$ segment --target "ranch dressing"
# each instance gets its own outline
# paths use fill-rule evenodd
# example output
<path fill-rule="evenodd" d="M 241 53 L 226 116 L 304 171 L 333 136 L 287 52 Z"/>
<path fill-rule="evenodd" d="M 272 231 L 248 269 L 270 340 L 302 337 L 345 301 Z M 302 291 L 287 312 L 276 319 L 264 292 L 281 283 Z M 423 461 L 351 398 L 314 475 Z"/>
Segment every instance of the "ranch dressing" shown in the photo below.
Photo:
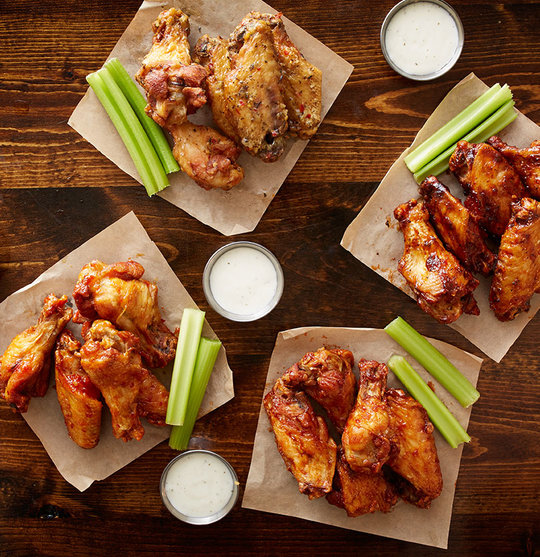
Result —
<path fill-rule="evenodd" d="M 435 3 L 424 1 L 409 4 L 398 10 L 388 24 L 385 35 L 385 44 L 387 52 L 393 63 L 405 72 L 412 75 L 427 75 L 435 73 L 449 63 L 453 58 L 459 43 L 459 36 L 457 26 L 452 16 L 447 10 Z"/>

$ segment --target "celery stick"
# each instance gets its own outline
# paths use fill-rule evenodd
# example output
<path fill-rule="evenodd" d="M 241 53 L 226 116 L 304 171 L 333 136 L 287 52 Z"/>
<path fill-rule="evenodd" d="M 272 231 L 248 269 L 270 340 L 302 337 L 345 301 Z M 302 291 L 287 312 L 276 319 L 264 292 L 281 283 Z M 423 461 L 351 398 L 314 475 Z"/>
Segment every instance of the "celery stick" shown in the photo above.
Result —
<path fill-rule="evenodd" d="M 179 171 L 179 166 L 173 155 L 170 147 L 162 128 L 150 117 L 145 112 L 146 101 L 134 82 L 119 60 L 114 58 L 106 62 L 105 66 L 110 72 L 119 87 L 135 112 L 146 132 L 159 157 L 165 171 L 168 174 Z"/>
<path fill-rule="evenodd" d="M 503 105 L 487 119 L 463 138 L 465 140 L 472 143 L 479 143 L 498 133 L 503 129 L 517 117 L 517 111 L 513 110 L 514 101 L 510 100 Z M 449 148 L 418 171 L 414 175 L 415 180 L 420 183 L 429 175 L 438 175 L 446 171 L 449 166 L 449 160 L 458 143 L 456 143 Z"/>
<path fill-rule="evenodd" d="M 405 157 L 405 163 L 411 172 L 415 173 L 432 160 L 451 145 L 456 142 L 487 118 L 506 102 L 512 99 L 512 94 L 507 84 L 500 88 L 498 83 L 477 99 L 461 112 Z"/>
<path fill-rule="evenodd" d="M 197 416 L 217 357 L 222 343 L 218 340 L 213 340 L 202 337 L 200 341 L 191 386 L 185 419 L 182 426 L 173 426 L 169 442 L 170 447 L 176 450 L 183 450 L 187 449 Z"/>
<path fill-rule="evenodd" d="M 170 392 L 166 416 L 166 423 L 172 425 L 183 425 L 186 413 L 194 369 L 202 331 L 205 315 L 203 311 L 196 309 L 186 308 L 183 313 L 173 369 Z"/>
<path fill-rule="evenodd" d="M 383 329 L 429 372 L 437 381 L 466 408 L 478 400 L 480 394 L 474 387 L 453 364 L 424 337 L 405 321 L 401 317 L 397 317 Z"/>
<path fill-rule="evenodd" d="M 452 448 L 456 448 L 461 443 L 471 441 L 470 437 L 451 413 L 424 381 L 402 356 L 393 355 L 388 362 L 388 366 L 395 374 L 407 389 L 413 398 L 414 398 L 423 406 L 432 422 Z"/>

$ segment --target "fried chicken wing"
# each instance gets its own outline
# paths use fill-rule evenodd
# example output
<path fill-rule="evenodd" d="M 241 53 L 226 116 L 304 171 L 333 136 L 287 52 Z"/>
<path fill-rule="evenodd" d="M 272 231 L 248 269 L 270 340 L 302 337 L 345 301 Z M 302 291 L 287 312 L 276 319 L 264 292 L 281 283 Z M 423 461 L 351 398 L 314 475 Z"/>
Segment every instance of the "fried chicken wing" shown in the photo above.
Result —
<path fill-rule="evenodd" d="M 76 340 L 71 332 L 64 330 L 57 341 L 55 352 L 55 375 L 57 395 L 69 435 L 74 442 L 81 447 L 87 449 L 95 447 L 99 442 L 102 408 L 99 391 L 82 368 L 80 360 L 80 352 L 81 344 Z"/>
<path fill-rule="evenodd" d="M 389 419 L 385 393 L 388 370 L 387 366 L 374 361 L 362 360 L 359 362 L 360 376 L 360 385 L 357 399 L 353 410 L 349 415 L 345 429 L 342 436 L 342 443 L 344 456 L 350 468 L 356 472 L 364 471 L 378 473 L 389 457 L 390 449 L 390 443 L 388 436 Z"/>
<path fill-rule="evenodd" d="M 540 202 L 529 198 L 523 198 L 513 204 L 510 222 L 502 237 L 499 252 L 498 260 L 493 279 L 490 292 L 490 306 L 499 320 L 506 321 L 514 319 L 517 314 L 523 311 L 528 311 L 530 305 L 529 300 L 535 292 L 540 292 Z"/>
<path fill-rule="evenodd" d="M 169 393 L 165 387 L 155 376 L 151 371 L 147 370 L 147 372 L 140 385 L 139 393 L 137 399 L 137 411 L 138 415 L 145 418 L 148 422 L 158 426 L 164 426 L 169 396 Z"/>
<path fill-rule="evenodd" d="M 433 427 L 423 406 L 403 391 L 389 388 L 386 392 L 389 413 L 392 448 L 388 462 L 389 467 L 401 478 L 393 478 L 401 497 L 407 501 L 421 508 L 429 508 L 431 501 L 440 495 L 443 483 L 437 451 L 433 435 Z"/>
<path fill-rule="evenodd" d="M 339 431 L 343 431 L 349 414 L 354 404 L 356 389 L 356 379 L 352 370 L 354 359 L 352 353 L 346 350 L 329 350 L 324 347 L 314 352 L 308 353 L 297 363 L 292 366 L 282 377 L 283 383 L 290 388 L 302 389 L 326 410 L 330 419 Z"/>
<path fill-rule="evenodd" d="M 510 218 L 511 212 L 511 205 L 513 198 L 522 198 L 528 194 L 515 170 L 498 151 L 491 146 L 484 143 L 478 144 L 472 144 L 465 141 L 459 141 L 456 148 L 449 161 L 449 167 L 459 180 L 467 196 L 464 204 L 476 220 L 488 231 L 497 237 L 502 235 Z"/>
<path fill-rule="evenodd" d="M 141 339 L 139 349 L 145 363 L 151 367 L 163 367 L 174 358 L 177 341 L 176 337 L 168 329 L 161 318 L 158 302 L 158 289 L 155 284 L 142 279 L 144 268 L 137 262 L 128 259 L 128 261 L 107 265 L 99 261 L 94 261 L 84 266 L 79 275 L 73 294 L 78 310 L 83 317 L 92 320 L 98 318 L 109 320 L 117 327 L 135 334 Z"/>
<path fill-rule="evenodd" d="M 487 142 L 500 152 L 504 157 L 515 169 L 527 187 L 531 196 L 540 199 L 540 140 L 533 141 L 529 147 L 521 149 L 508 145 L 497 136 L 493 136 Z"/>
<path fill-rule="evenodd" d="M 453 196 L 445 185 L 438 181 L 435 176 L 429 176 L 420 184 L 420 191 L 432 223 L 448 249 L 459 259 L 465 268 L 472 272 L 477 272 L 487 276 L 493 271 L 496 258 L 486 245 L 484 232 L 472 217 L 470 211 L 462 204 L 460 200 Z"/>
<path fill-rule="evenodd" d="M 301 391 L 297 391 L 286 386 L 280 377 L 269 393 L 264 398 L 264 406 L 274 432 L 277 446 L 287 468 L 291 472 L 298 482 L 300 492 L 307 494 L 310 499 L 321 497 L 331 491 L 336 462 L 336 444 L 329 435 L 325 421 L 315 413 L 306 395 Z"/>
<path fill-rule="evenodd" d="M 30 327 L 15 337 L 8 346 L 0 360 L 0 396 L 22 413 L 27 411 L 29 403 L 31 397 L 41 397 L 45 395 L 49 384 L 49 376 L 52 350 L 58 336 L 72 317 L 72 310 L 66 306 L 67 300 L 66 296 L 59 298 L 51 294 L 45 298 L 42 310 L 36 325 Z"/>
<path fill-rule="evenodd" d="M 397 207 L 393 213 L 404 236 L 404 254 L 398 264 L 398 268 L 417 297 L 417 302 L 421 308 L 442 323 L 453 323 L 464 313 L 477 315 L 479 311 L 472 293 L 479 283 L 470 272 L 463 268 L 455 256 L 445 249 L 429 222 L 429 214 L 423 203 L 415 200 L 410 201 Z"/>

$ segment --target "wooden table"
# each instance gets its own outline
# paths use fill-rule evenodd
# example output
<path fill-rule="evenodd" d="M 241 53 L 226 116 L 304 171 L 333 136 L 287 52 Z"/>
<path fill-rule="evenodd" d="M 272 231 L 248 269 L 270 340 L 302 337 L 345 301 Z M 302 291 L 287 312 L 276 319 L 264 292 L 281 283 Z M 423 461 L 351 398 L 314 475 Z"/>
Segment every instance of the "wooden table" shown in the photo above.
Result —
<path fill-rule="evenodd" d="M 458 333 L 426 316 L 410 299 L 351 256 L 339 244 L 344 231 L 377 186 L 394 159 L 407 147 L 427 116 L 456 82 L 472 71 L 488 83 L 509 82 L 520 110 L 538 123 L 540 119 L 540 2 L 533 0 L 497 3 L 486 0 L 452 0 L 465 25 L 465 47 L 459 62 L 447 75 L 430 83 L 411 82 L 395 74 L 385 63 L 379 45 L 379 28 L 393 1 L 275 0 L 273 6 L 355 65 L 355 72 L 254 232 L 241 237 L 267 245 L 278 257 L 284 268 L 286 287 L 280 306 L 269 316 L 249 325 L 225 320 L 209 308 L 202 291 L 201 276 L 206 259 L 216 248 L 231 241 L 160 198 L 149 199 L 143 189 L 66 125 L 69 116 L 86 89 L 85 75 L 99 68 L 138 8 L 139 0 L 103 1 L 26 2 L 1 0 L 0 5 L 0 181 L 0 300 L 25 285 L 62 257 L 129 211 L 134 211 L 225 344 L 234 374 L 236 393 L 234 400 L 197 423 L 191 445 L 218 451 L 233 464 L 245 485 L 269 358 L 278 331 L 304 325 L 383 327 L 399 313 L 417 329 L 481 356 L 480 352 Z M 480 400 L 474 406 L 469 430 L 473 441 L 465 447 L 457 486 L 448 552 L 238 507 L 224 520 L 209 527 L 191 527 L 173 519 L 163 507 L 157 490 L 161 471 L 174 453 L 163 443 L 109 478 L 80 493 L 61 477 L 38 440 L 21 417 L 0 403 L 0 555 L 178 555 L 182 554 L 339 555 L 536 555 L 539 550 L 539 444 L 540 394 L 538 386 L 540 318 L 533 319 L 500 365 L 486 358 L 479 379 Z"/>

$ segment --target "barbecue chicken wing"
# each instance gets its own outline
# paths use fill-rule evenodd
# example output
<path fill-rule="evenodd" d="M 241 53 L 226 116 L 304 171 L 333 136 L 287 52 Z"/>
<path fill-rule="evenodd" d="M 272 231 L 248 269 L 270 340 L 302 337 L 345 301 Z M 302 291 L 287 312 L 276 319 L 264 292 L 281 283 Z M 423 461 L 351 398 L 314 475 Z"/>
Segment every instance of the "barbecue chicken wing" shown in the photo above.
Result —
<path fill-rule="evenodd" d="M 500 152 L 504 157 L 516 170 L 527 187 L 531 196 L 540 199 L 540 140 L 533 141 L 529 147 L 521 149 L 506 144 L 498 136 L 493 136 L 487 142 Z"/>
<path fill-rule="evenodd" d="M 67 300 L 66 296 L 59 298 L 51 294 L 45 298 L 43 307 L 36 325 L 30 327 L 15 337 L 8 346 L 0 360 L 0 396 L 22 413 L 27 411 L 29 403 L 31 397 L 41 397 L 45 395 L 49 384 L 49 376 L 52 350 L 58 336 L 72 317 L 72 310 L 66 306 Z"/>
<path fill-rule="evenodd" d="M 513 198 L 522 198 L 528 194 L 517 172 L 496 149 L 484 143 L 480 144 L 471 144 L 465 141 L 459 141 L 456 148 L 449 161 L 449 167 L 459 180 L 467 196 L 464 203 L 465 207 L 470 211 L 474 219 L 488 231 L 497 237 L 502 235 L 510 218 L 511 212 L 511 205 Z"/>
<path fill-rule="evenodd" d="M 305 393 L 288 388 L 282 380 L 278 379 L 273 388 L 264 398 L 264 406 L 274 432 L 277 446 L 287 468 L 291 472 L 298 482 L 300 492 L 307 494 L 310 499 L 321 497 L 331 491 L 336 462 L 336 444 L 329 435 L 325 421 L 320 417 L 316 415 Z"/>
<path fill-rule="evenodd" d="M 417 302 L 421 308 L 442 323 L 451 323 L 457 320 L 463 312 L 477 315 L 479 311 L 471 292 L 478 286 L 478 281 L 460 264 L 456 257 L 445 249 L 429 222 L 429 214 L 423 203 L 411 200 L 397 207 L 394 212 L 404 236 L 405 247 L 404 254 L 398 264 L 398 268 L 417 297 Z"/>
<path fill-rule="evenodd" d="M 535 292 L 540 292 L 540 202 L 529 198 L 523 198 L 513 204 L 511 218 L 507 228 L 502 237 L 499 252 L 498 260 L 493 279 L 490 292 L 490 306 L 499 320 L 504 321 L 512 320 L 519 312 L 528 311 L 530 305 L 529 300 Z"/>
<path fill-rule="evenodd" d="M 390 451 L 390 444 L 387 433 L 389 422 L 388 411 L 385 394 L 388 367 L 375 361 L 361 360 L 359 364 L 360 374 L 360 385 L 357 400 L 353 410 L 350 414 L 342 438 L 342 443 L 345 459 L 352 470 L 356 472 L 364 471 L 378 473 L 388 458 Z"/>
<path fill-rule="evenodd" d="M 151 367 L 163 367 L 174 358 L 177 340 L 166 326 L 161 318 L 158 302 L 158 287 L 153 283 L 141 279 L 145 269 L 139 263 L 130 260 L 111 265 L 107 265 L 99 261 L 93 261 L 81 269 L 73 294 L 76 304 L 81 315 L 90 320 L 98 318 L 109 320 L 117 327 L 135 334 L 140 338 L 139 350 L 145 363 Z"/>
<path fill-rule="evenodd" d="M 465 268 L 472 272 L 480 273 L 487 276 L 493 271 L 496 258 L 486 245 L 484 232 L 472 217 L 470 211 L 462 204 L 460 200 L 453 196 L 445 185 L 438 181 L 435 176 L 428 176 L 420 186 L 420 192 L 423 197 L 425 205 L 429 213 L 431 222 L 448 249 L 458 258 Z"/>
<path fill-rule="evenodd" d="M 410 503 L 422 508 L 429 508 L 431 501 L 440 495 L 443 483 L 437 451 L 433 435 L 433 427 L 423 406 L 403 391 L 394 389 L 387 389 L 386 394 L 389 412 L 392 449 L 388 463 L 389 467 L 400 477 L 392 477 L 393 484 L 397 486 L 400 496 Z"/>
<path fill-rule="evenodd" d="M 330 419 L 339 431 L 343 431 L 349 414 L 353 407 L 356 391 L 356 379 L 352 370 L 354 359 L 352 353 L 346 350 L 329 350 L 324 347 L 314 352 L 308 353 L 297 363 L 292 366 L 282 377 L 283 383 L 289 388 L 303 390 L 326 410 Z"/>
<path fill-rule="evenodd" d="M 80 360 L 80 352 L 81 345 L 74 337 L 71 332 L 64 330 L 58 339 L 55 351 L 55 375 L 57 395 L 69 435 L 74 442 L 81 447 L 87 449 L 95 447 L 99 442 L 102 408 L 99 391 L 82 368 Z"/>

